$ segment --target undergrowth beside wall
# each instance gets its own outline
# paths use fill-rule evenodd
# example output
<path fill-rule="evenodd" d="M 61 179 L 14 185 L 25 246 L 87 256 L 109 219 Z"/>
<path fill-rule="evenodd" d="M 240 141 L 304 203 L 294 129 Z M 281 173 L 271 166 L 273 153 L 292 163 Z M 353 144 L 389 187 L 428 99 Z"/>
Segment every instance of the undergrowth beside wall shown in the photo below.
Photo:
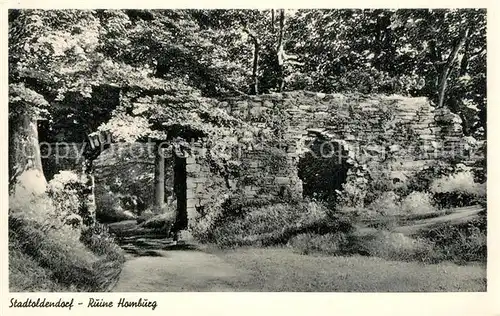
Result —
<path fill-rule="evenodd" d="M 214 243 L 222 247 L 233 247 L 247 245 L 269 246 L 287 243 L 289 239 L 298 234 L 307 233 L 318 233 L 322 234 L 332 231 L 350 231 L 352 227 L 348 219 L 334 216 L 329 209 L 318 203 L 311 201 L 284 201 L 256 200 L 247 202 L 241 201 L 233 201 L 229 200 L 219 206 L 212 214 L 217 214 L 210 225 L 198 225 L 193 228 L 194 235 L 199 241 L 204 242 Z"/>
<path fill-rule="evenodd" d="M 9 220 L 9 253 L 11 259 L 9 263 L 9 274 L 10 290 L 16 292 L 51 291 L 106 291 L 110 290 L 120 273 L 124 260 L 124 255 L 122 251 L 115 243 L 113 238 L 102 225 L 83 226 L 67 225 L 58 215 L 58 211 L 48 196 L 43 195 L 35 198 L 19 200 L 14 197 L 10 199 Z"/>
<path fill-rule="evenodd" d="M 381 226 L 367 234 L 357 234 L 357 215 L 332 210 L 316 201 L 305 200 L 293 201 L 271 201 L 264 199 L 245 202 L 237 199 L 227 201 L 218 206 L 210 225 L 202 226 L 195 226 L 194 235 L 200 242 L 214 244 L 222 248 L 231 248 L 245 246 L 263 247 L 284 245 L 301 254 L 312 254 L 336 256 L 362 255 L 379 257 L 390 260 L 415 261 L 426 263 L 436 263 L 444 261 L 450 261 L 461 264 L 473 261 L 486 263 L 486 237 L 485 218 L 465 225 L 439 227 L 431 230 L 422 230 L 418 235 L 410 236 L 391 232 L 391 226 Z M 394 207 L 394 214 L 412 214 L 416 216 L 423 216 L 437 211 L 428 193 L 413 192 L 395 204 L 393 198 L 374 203 L 370 206 L 378 209 L 379 214 L 381 208 Z"/>

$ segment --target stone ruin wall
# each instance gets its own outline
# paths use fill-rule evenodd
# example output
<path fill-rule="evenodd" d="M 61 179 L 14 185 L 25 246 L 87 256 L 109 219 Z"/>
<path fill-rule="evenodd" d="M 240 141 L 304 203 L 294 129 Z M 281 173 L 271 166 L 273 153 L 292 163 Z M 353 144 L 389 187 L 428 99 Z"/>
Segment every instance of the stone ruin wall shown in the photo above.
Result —
<path fill-rule="evenodd" d="M 298 176 L 297 164 L 304 151 L 304 142 L 320 137 L 342 145 L 351 160 L 364 165 L 372 173 L 389 171 L 393 177 L 404 177 L 430 163 L 443 158 L 463 144 L 463 137 L 459 118 L 445 109 L 434 109 L 426 98 L 412 98 L 397 96 L 350 94 L 325 94 L 299 91 L 275 94 L 238 97 L 219 102 L 219 106 L 232 115 L 259 126 L 264 131 L 269 129 L 270 122 L 278 120 L 283 122 L 284 132 L 280 140 L 281 148 L 246 149 L 241 152 L 241 164 L 244 168 L 239 177 L 227 181 L 211 169 L 205 155 L 205 149 L 201 140 L 194 144 L 193 151 L 194 155 L 186 159 L 187 211 L 189 219 L 196 218 L 204 206 L 211 204 L 216 197 L 237 195 L 245 199 L 252 199 L 264 197 L 276 197 L 285 195 L 302 196 L 302 183 Z M 54 169 L 75 169 L 74 160 L 69 157 L 60 161 Z M 278 165 L 270 166 L 269 151 L 280 152 L 284 157 Z M 391 163 L 377 158 L 384 150 L 397 158 Z M 406 151 L 407 144 L 417 145 L 422 151 L 417 155 Z M 408 133 L 400 132 L 407 128 L 415 133 L 408 141 Z M 76 153 L 80 147 L 69 148 Z"/>
<path fill-rule="evenodd" d="M 297 164 L 303 152 L 304 143 L 319 136 L 342 145 L 351 160 L 366 167 L 371 172 L 389 172 L 393 178 L 405 177 L 436 160 L 442 159 L 458 149 L 464 141 L 459 118 L 446 109 L 435 109 L 426 98 L 411 98 L 394 95 L 390 96 L 353 94 L 328 94 L 297 91 L 276 94 L 240 97 L 220 101 L 220 106 L 233 116 L 255 124 L 264 130 L 269 129 L 270 120 L 282 120 L 286 126 L 281 144 L 287 144 L 280 149 L 286 157 L 286 163 L 276 170 L 270 171 L 266 161 L 269 153 L 264 150 L 245 150 L 241 157 L 242 164 L 246 164 L 245 173 L 240 178 L 231 180 L 230 188 L 226 187 L 223 179 L 214 174 L 203 160 L 203 153 L 187 159 L 188 176 L 187 181 L 187 204 L 188 218 L 197 218 L 200 208 L 212 202 L 214 196 L 227 195 L 237 195 L 250 199 L 283 195 L 283 190 L 294 196 L 302 196 L 302 184 L 297 175 Z M 388 154 L 397 158 L 390 162 L 384 161 Z M 410 144 L 417 148 L 417 152 L 407 150 Z"/>
<path fill-rule="evenodd" d="M 278 166 L 268 162 L 270 155 L 269 150 L 253 150 L 243 151 L 240 157 L 240 165 L 242 170 L 237 178 L 233 177 L 226 179 L 219 175 L 217 171 L 211 169 L 210 165 L 205 156 L 205 149 L 199 141 L 192 149 L 193 154 L 186 158 L 187 184 L 187 211 L 189 222 L 203 212 L 203 208 L 218 200 L 225 198 L 237 196 L 244 199 L 271 198 L 291 196 L 297 197 L 302 195 L 302 186 L 297 174 L 296 161 L 293 156 L 285 154 L 279 157 L 284 161 Z"/>

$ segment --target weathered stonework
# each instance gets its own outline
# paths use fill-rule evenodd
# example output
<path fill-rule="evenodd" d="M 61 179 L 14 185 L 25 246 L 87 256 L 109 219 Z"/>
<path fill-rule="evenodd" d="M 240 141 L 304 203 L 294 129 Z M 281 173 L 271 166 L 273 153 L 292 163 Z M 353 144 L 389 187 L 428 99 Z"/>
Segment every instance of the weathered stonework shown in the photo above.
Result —
<path fill-rule="evenodd" d="M 265 95 L 237 97 L 218 102 L 219 107 L 233 116 L 260 127 L 260 136 L 247 131 L 243 137 L 260 146 L 249 148 L 243 147 L 237 160 L 239 171 L 237 175 L 221 175 L 213 166 L 207 155 L 203 139 L 192 144 L 191 155 L 186 158 L 186 207 L 188 223 L 193 223 L 211 203 L 226 197 L 237 196 L 245 199 L 301 196 L 303 188 L 297 167 L 300 160 L 309 149 L 307 143 L 319 139 L 340 150 L 343 161 L 357 167 L 348 176 L 356 176 L 365 171 L 372 173 L 388 171 L 392 178 L 402 180 L 429 163 L 454 155 L 463 154 L 463 137 L 460 118 L 446 109 L 435 109 L 426 98 L 412 98 L 394 95 L 328 94 L 298 91 Z M 267 141 L 258 143 L 261 135 L 273 135 Z M 462 156 L 461 161 L 472 160 Z"/>
<path fill-rule="evenodd" d="M 211 202 L 215 196 L 238 194 L 247 199 L 284 195 L 300 196 L 302 192 L 302 184 L 297 174 L 297 162 L 304 152 L 305 142 L 320 137 L 340 146 L 347 161 L 360 165 L 372 173 L 389 171 L 392 177 L 402 180 L 429 163 L 450 155 L 456 155 L 464 141 L 459 117 L 446 109 L 435 109 L 426 98 L 412 98 L 400 96 L 327 94 L 298 91 L 277 94 L 239 97 L 221 101 L 221 106 L 231 115 L 258 125 L 265 131 L 270 129 L 269 122 L 281 118 L 284 128 L 281 149 L 276 149 L 286 157 L 277 170 L 269 171 L 269 153 L 264 150 L 247 150 L 242 154 L 241 161 L 245 171 L 227 187 L 223 179 L 215 180 L 217 176 L 201 161 L 189 160 L 188 165 L 188 209 L 189 219 L 194 220 L 198 214 L 198 210 Z M 393 162 L 385 162 L 388 156 L 395 158 Z"/>

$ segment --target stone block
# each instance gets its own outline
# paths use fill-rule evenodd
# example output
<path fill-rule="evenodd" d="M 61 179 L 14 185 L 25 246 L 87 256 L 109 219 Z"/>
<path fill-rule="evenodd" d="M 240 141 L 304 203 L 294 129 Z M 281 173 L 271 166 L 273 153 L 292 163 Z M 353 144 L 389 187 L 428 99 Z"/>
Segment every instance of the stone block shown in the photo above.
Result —
<path fill-rule="evenodd" d="M 308 91 L 301 91 L 301 93 L 306 97 L 310 97 L 308 98 L 315 97 L 316 97 L 317 93 L 316 92 Z"/>
<path fill-rule="evenodd" d="M 274 103 L 269 100 L 266 100 L 262 102 L 262 106 L 265 108 L 271 109 L 274 108 Z"/>
<path fill-rule="evenodd" d="M 435 139 L 435 135 L 429 134 L 431 135 L 427 134 L 420 134 L 419 137 L 420 139 L 425 140 L 431 140 Z"/>
<path fill-rule="evenodd" d="M 190 222 L 194 222 L 194 221 L 198 215 L 198 212 L 196 211 L 196 207 L 188 207 L 186 211 L 187 211 L 188 223 Z"/>
<path fill-rule="evenodd" d="M 314 109 L 314 111 L 319 112 L 328 112 L 330 108 L 330 105 L 326 104 L 317 104 L 310 108 Z"/>
<path fill-rule="evenodd" d="M 323 119 L 331 117 L 331 114 L 325 111 L 319 111 L 314 113 L 314 118 L 317 119 Z"/>
<path fill-rule="evenodd" d="M 212 200 L 209 198 L 204 198 L 199 200 L 199 205 L 201 206 L 205 206 L 210 204 Z"/>
<path fill-rule="evenodd" d="M 240 110 L 246 110 L 248 107 L 248 102 L 246 101 L 239 101 L 235 104 L 235 108 L 239 109 Z"/>
<path fill-rule="evenodd" d="M 188 198 L 186 202 L 186 207 L 189 208 L 195 208 L 196 205 L 197 207 L 198 199 L 192 198 Z"/>
<path fill-rule="evenodd" d="M 186 185 L 187 189 L 192 189 L 196 187 L 196 183 L 197 183 L 195 178 L 188 178 L 186 181 Z"/>
<path fill-rule="evenodd" d="M 206 191 L 206 186 L 202 184 L 199 184 L 196 186 L 195 193 L 202 193 Z"/>
<path fill-rule="evenodd" d="M 197 197 L 196 196 L 195 192 L 192 190 L 187 190 L 186 194 L 186 198 L 188 199 L 193 198 Z"/>
<path fill-rule="evenodd" d="M 250 167 L 253 168 L 258 168 L 259 166 L 259 161 L 251 161 L 249 164 Z"/>
<path fill-rule="evenodd" d="M 290 178 L 288 177 L 275 177 L 274 182 L 277 184 L 286 184 L 290 183 Z"/>
<path fill-rule="evenodd" d="M 200 171 L 200 165 L 195 163 L 196 164 L 187 164 L 186 167 L 186 171 L 189 172 L 196 172 Z"/>
<path fill-rule="evenodd" d="M 248 198 L 253 197 L 255 197 L 257 194 L 257 192 L 252 190 L 248 191 L 246 191 L 244 192 L 246 197 Z"/>
<path fill-rule="evenodd" d="M 207 178 L 203 177 L 198 177 L 196 178 L 195 178 L 192 180 L 196 183 L 203 183 L 207 182 Z"/>

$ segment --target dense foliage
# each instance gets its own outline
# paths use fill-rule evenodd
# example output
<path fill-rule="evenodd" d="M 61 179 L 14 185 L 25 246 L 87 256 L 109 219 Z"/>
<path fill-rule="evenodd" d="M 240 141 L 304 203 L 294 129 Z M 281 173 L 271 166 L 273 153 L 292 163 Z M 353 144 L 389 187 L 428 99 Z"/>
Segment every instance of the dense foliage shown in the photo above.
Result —
<path fill-rule="evenodd" d="M 333 93 L 368 93 L 391 94 L 429 98 L 436 107 L 447 107 L 461 118 L 463 134 L 486 140 L 486 10 L 471 9 L 361 10 L 330 9 L 324 10 L 9 10 L 9 153 L 21 143 L 39 148 L 35 124 L 38 119 L 41 141 L 83 142 L 88 134 L 98 131 L 109 131 L 115 139 L 131 143 L 148 138 L 157 142 L 168 140 L 172 146 L 164 150 L 184 151 L 187 142 L 202 138 L 208 148 L 225 148 L 218 152 L 207 150 L 205 161 L 228 182 L 235 163 L 230 159 L 233 151 L 252 142 L 262 130 L 258 125 L 228 114 L 215 101 L 229 96 L 299 90 Z M 305 253 L 320 252 L 331 254 L 359 253 L 391 258 L 415 259 L 436 258 L 448 260 L 462 252 L 470 254 L 464 261 L 485 259 L 485 230 L 483 223 L 442 231 L 431 231 L 420 240 L 380 231 L 371 240 L 353 240 L 351 218 L 360 214 L 352 212 L 340 219 L 330 212 L 351 210 L 380 215 L 426 215 L 439 209 L 474 204 L 485 200 L 485 160 L 481 161 L 479 176 L 470 170 L 424 169 L 402 184 L 387 183 L 387 177 L 367 179 L 346 174 L 365 172 L 343 162 L 338 168 L 324 168 L 332 160 L 313 160 L 307 156 L 301 163 L 309 167 L 310 174 L 303 177 L 307 196 L 328 201 L 328 208 L 317 201 L 282 201 L 250 206 L 230 203 L 222 193 L 193 228 L 194 237 L 226 246 L 287 244 Z M 83 205 L 88 184 L 80 176 L 61 172 L 49 185 L 49 195 L 37 200 L 10 200 L 9 225 L 11 260 L 11 282 L 17 290 L 94 290 L 108 287 L 116 277 L 124 260 L 123 254 L 104 226 L 95 224 Z M 129 169 L 126 156 L 110 174 L 103 171 L 98 204 L 115 212 L 105 220 L 134 218 L 149 206 L 152 167 L 150 161 Z M 261 122 L 272 134 L 267 141 L 281 140 L 288 123 L 286 117 L 277 109 Z M 146 228 L 170 229 L 174 220 L 168 215 L 144 214 L 138 217 Z M 8 176 L 17 175 L 30 168 L 22 155 L 13 155 Z M 286 163 L 282 156 L 268 153 L 268 164 L 277 169 Z M 356 131 L 364 131 L 368 120 L 359 115 Z M 442 253 L 429 255 L 435 245 Z M 147 200 L 139 207 L 133 199 Z M 343 119 L 331 111 L 331 116 L 338 121 Z M 102 270 L 111 273 L 102 280 Z M 30 274 L 40 278 L 31 283 Z"/>
<path fill-rule="evenodd" d="M 9 15 L 9 76 L 12 95 L 11 105 L 26 102 L 40 108 L 47 108 L 62 129 L 59 116 L 68 116 L 68 111 L 62 111 L 63 103 L 54 102 L 66 97 L 83 105 L 70 110 L 72 119 L 63 120 L 70 125 L 85 124 L 89 133 L 94 131 L 98 113 L 111 115 L 110 102 L 104 102 L 102 93 L 93 103 L 98 106 L 90 115 L 80 97 L 95 99 L 98 87 L 107 86 L 120 88 L 133 87 L 172 93 L 168 100 L 151 100 L 160 108 L 172 106 L 180 96 L 197 89 L 201 96 L 215 97 L 234 94 L 303 89 L 325 92 L 339 92 L 352 91 L 401 94 L 430 97 L 439 105 L 447 106 L 462 117 L 466 134 L 485 133 L 486 89 L 486 32 L 485 10 L 335 10 L 188 10 L 12 10 Z M 444 82 L 445 97 L 439 96 Z M 260 44 L 254 48 L 255 39 Z M 259 86 L 255 92 L 255 80 Z"/>
<path fill-rule="evenodd" d="M 9 276 L 11 290 L 24 292 L 29 291 L 109 291 L 117 280 L 125 259 L 123 251 L 117 246 L 105 227 L 99 224 L 90 226 L 82 225 L 74 225 L 74 221 L 68 223 L 68 218 L 74 211 L 72 207 L 53 200 L 46 195 L 37 197 L 25 198 L 15 198 L 9 201 L 9 256 L 11 260 L 9 266 Z"/>

